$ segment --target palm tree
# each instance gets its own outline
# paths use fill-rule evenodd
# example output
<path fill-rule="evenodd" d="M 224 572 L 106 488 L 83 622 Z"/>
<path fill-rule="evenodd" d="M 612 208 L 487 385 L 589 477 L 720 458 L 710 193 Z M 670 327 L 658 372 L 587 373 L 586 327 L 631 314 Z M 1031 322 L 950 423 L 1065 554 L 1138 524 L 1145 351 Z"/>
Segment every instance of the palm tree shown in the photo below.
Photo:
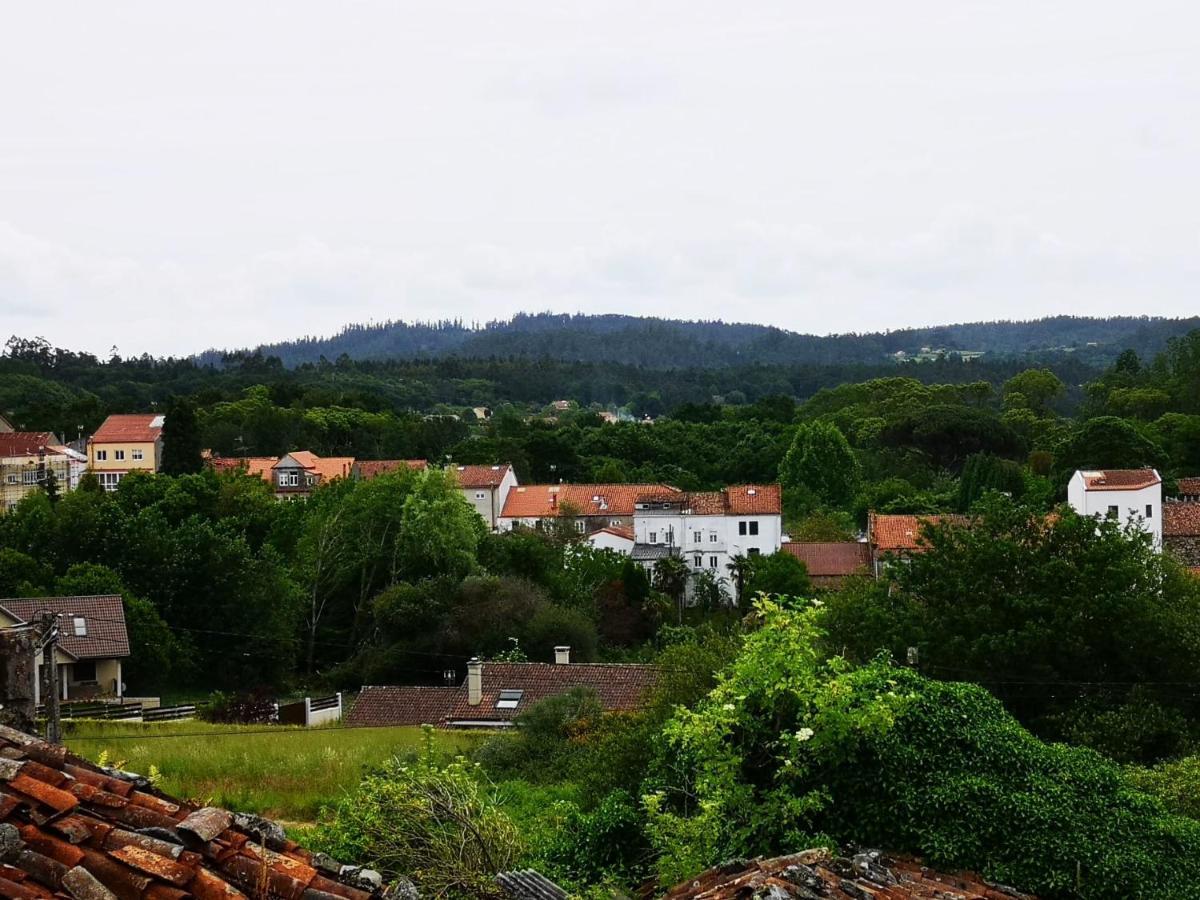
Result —
<path fill-rule="evenodd" d="M 753 564 L 751 557 L 739 553 L 732 556 L 726 567 L 729 572 L 735 586 L 735 601 L 741 606 L 745 586 L 751 575 Z"/>
<path fill-rule="evenodd" d="M 679 623 L 682 624 L 683 601 L 689 576 L 689 568 L 682 558 L 676 555 L 671 555 L 658 560 L 654 566 L 654 585 L 657 590 L 669 597 L 676 603 Z"/>

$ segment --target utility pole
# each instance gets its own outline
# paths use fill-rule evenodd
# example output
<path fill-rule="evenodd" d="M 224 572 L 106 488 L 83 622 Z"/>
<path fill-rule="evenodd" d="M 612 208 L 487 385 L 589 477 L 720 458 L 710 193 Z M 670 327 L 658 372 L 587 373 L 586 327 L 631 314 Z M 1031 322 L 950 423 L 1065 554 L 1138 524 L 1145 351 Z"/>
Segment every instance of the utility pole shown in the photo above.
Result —
<path fill-rule="evenodd" d="M 43 702 L 45 706 L 47 721 L 46 740 L 52 744 L 58 744 L 61 740 L 59 696 L 59 681 L 56 656 L 59 633 L 59 619 L 57 613 L 45 612 L 41 619 L 41 626 L 44 676 Z"/>

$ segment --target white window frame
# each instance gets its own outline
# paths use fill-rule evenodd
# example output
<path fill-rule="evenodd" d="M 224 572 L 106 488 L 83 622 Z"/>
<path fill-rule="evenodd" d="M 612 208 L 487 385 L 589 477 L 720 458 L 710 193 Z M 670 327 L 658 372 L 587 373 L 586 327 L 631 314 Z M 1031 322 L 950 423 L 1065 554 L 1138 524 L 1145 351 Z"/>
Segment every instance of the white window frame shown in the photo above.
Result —
<path fill-rule="evenodd" d="M 131 459 L 133 460 L 140 461 L 144 459 L 144 450 L 137 448 L 131 450 Z"/>
<path fill-rule="evenodd" d="M 72 623 L 74 636 L 83 637 L 87 636 L 87 624 L 85 616 L 73 616 L 73 621 Z"/>
<path fill-rule="evenodd" d="M 95 459 L 98 461 L 107 461 L 107 450 L 99 449 L 95 451 Z"/>
<path fill-rule="evenodd" d="M 486 492 L 482 491 L 475 491 L 475 500 L 482 500 L 486 499 Z"/>
<path fill-rule="evenodd" d="M 715 571 L 718 567 L 718 557 L 715 555 L 711 555 L 709 558 L 709 568 Z"/>
<path fill-rule="evenodd" d="M 121 479 L 124 473 L 116 472 L 99 472 L 97 476 L 102 489 L 108 492 L 113 492 L 117 490 Z"/>
<path fill-rule="evenodd" d="M 124 461 L 125 457 L 125 451 L 122 449 L 118 449 L 114 451 L 114 460 L 119 461 Z"/>
<path fill-rule="evenodd" d="M 20 481 L 20 476 L 16 473 L 9 473 L 6 479 L 7 483 L 11 485 L 17 485 Z"/>
<path fill-rule="evenodd" d="M 709 531 L 709 543 L 718 543 L 718 535 L 716 531 Z"/>
<path fill-rule="evenodd" d="M 38 472 L 36 469 L 28 468 L 22 471 L 21 476 L 22 484 L 28 486 L 39 484 Z"/>

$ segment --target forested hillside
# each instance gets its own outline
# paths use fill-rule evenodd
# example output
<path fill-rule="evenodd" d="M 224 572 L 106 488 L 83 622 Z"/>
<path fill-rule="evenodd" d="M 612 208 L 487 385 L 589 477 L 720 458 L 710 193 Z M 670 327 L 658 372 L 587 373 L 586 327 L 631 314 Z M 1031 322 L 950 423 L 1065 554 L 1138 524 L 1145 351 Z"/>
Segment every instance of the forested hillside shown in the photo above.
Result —
<path fill-rule="evenodd" d="M 1089 318 L 1062 316 L 1027 322 L 1001 321 L 906 329 L 889 332 L 816 336 L 766 326 L 715 321 L 684 321 L 616 315 L 562 315 L 543 313 L 472 326 L 456 320 L 431 323 L 390 322 L 348 325 L 336 335 L 272 343 L 258 347 L 264 356 L 276 356 L 288 367 L 347 356 L 353 359 L 408 359 L 453 356 L 464 358 L 520 357 L 623 364 L 655 368 L 715 368 L 753 364 L 793 365 L 876 364 L 899 351 L 913 356 L 924 349 L 981 352 L 1000 356 L 1023 355 L 1051 358 L 1073 353 L 1092 363 L 1109 363 L 1122 349 L 1133 349 L 1143 356 L 1161 352 L 1168 340 L 1200 325 L 1200 318 L 1170 319 L 1144 317 Z M 218 349 L 200 355 L 201 362 L 219 364 L 224 354 Z"/>

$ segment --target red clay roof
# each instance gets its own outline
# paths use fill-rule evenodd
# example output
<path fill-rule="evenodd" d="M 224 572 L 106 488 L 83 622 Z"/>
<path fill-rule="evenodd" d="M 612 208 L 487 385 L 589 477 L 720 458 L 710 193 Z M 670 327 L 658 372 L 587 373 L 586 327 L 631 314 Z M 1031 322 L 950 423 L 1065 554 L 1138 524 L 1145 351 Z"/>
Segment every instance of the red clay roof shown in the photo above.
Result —
<path fill-rule="evenodd" d="M 1127 470 L 1117 469 L 1111 470 L 1087 471 L 1081 472 L 1085 489 L 1089 491 L 1124 490 L 1136 490 L 1154 486 L 1161 483 L 1161 478 L 1155 470 L 1148 468 Z"/>
<path fill-rule="evenodd" d="M 968 521 L 968 517 L 956 514 L 942 515 L 906 515 L 869 513 L 868 534 L 871 545 L 879 552 L 917 551 L 925 548 L 918 542 L 923 524 L 938 524 L 944 522 L 965 525 Z"/>
<path fill-rule="evenodd" d="M 462 721 L 508 723 L 540 701 L 577 688 L 594 689 L 604 711 L 629 711 L 640 707 L 650 689 L 657 683 L 659 672 L 655 666 L 636 664 L 563 664 L 485 662 L 482 669 L 482 700 L 477 706 L 469 704 L 466 680 L 454 688 L 401 686 L 397 687 L 365 686 L 348 717 L 350 725 L 371 725 L 451 724 Z M 500 691 L 523 691 L 516 708 L 496 709 Z"/>
<path fill-rule="evenodd" d="M 54 435 L 49 432 L 0 432 L 0 458 L 36 455 L 40 452 L 45 451 L 56 443 Z"/>
<path fill-rule="evenodd" d="M 555 517 L 563 504 L 570 504 L 579 515 L 626 517 L 633 516 L 637 498 L 641 495 L 655 493 L 682 493 L 672 486 L 657 484 L 557 484 L 518 486 L 509 491 L 501 514 L 501 518 L 532 519 Z"/>
<path fill-rule="evenodd" d="M 482 699 L 479 705 L 469 705 L 465 681 L 457 693 L 448 714 L 448 721 L 510 721 L 541 700 L 560 695 L 575 688 L 588 688 L 595 691 L 604 711 L 629 711 L 640 707 L 649 691 L 657 682 L 659 673 L 655 666 L 636 664 L 572 664 L 483 662 Z M 515 709 L 496 709 L 501 690 L 522 690 L 523 696 Z"/>
<path fill-rule="evenodd" d="M 453 686 L 363 686 L 346 718 L 346 724 L 350 726 L 406 726 L 441 723 L 461 688 Z"/>
<path fill-rule="evenodd" d="M 57 613 L 59 617 L 59 646 L 68 653 L 80 659 L 127 657 L 130 651 L 122 600 L 119 595 L 99 595 L 95 596 L 21 598 L 0 599 L 0 606 L 26 623 L 30 622 L 43 610 Z M 74 620 L 77 616 L 84 619 L 84 635 L 78 635 Z"/>
<path fill-rule="evenodd" d="M 1177 479 L 1177 485 L 1178 493 L 1182 495 L 1196 496 L 1200 496 L 1200 477 L 1185 477 Z"/>
<path fill-rule="evenodd" d="M 607 526 L 592 533 L 589 537 L 600 534 L 609 534 L 626 540 L 635 541 L 634 529 L 622 526 Z"/>
<path fill-rule="evenodd" d="M 744 515 L 778 515 L 781 511 L 781 498 L 779 484 L 766 485 L 742 485 L 730 486 L 720 491 L 704 491 L 682 492 L 676 490 L 659 488 L 641 493 L 636 498 L 637 503 L 666 503 L 677 506 L 687 514 L 703 516 Z"/>
<path fill-rule="evenodd" d="M 406 468 L 412 470 L 424 470 L 429 466 L 425 459 L 401 459 L 399 460 L 359 460 L 354 463 L 353 469 L 355 476 L 363 480 L 370 480 L 377 477 Z"/>
<path fill-rule="evenodd" d="M 212 457 L 207 462 L 209 467 L 219 472 L 226 471 L 244 470 L 247 474 L 260 477 L 269 482 L 271 481 L 271 469 L 278 461 L 279 457 L 256 457 L 234 458 Z"/>
<path fill-rule="evenodd" d="M 352 457 L 320 457 L 309 451 L 293 451 L 279 459 L 273 468 L 279 467 L 283 460 L 290 457 L 302 466 L 309 473 L 318 476 L 321 482 L 327 482 L 336 478 L 349 477 L 356 460 Z"/>
<path fill-rule="evenodd" d="M 163 416 L 157 414 L 124 414 L 108 416 L 92 437 L 92 443 L 154 442 L 161 436 Z"/>
<path fill-rule="evenodd" d="M 1163 505 L 1163 536 L 1200 536 L 1200 503 L 1192 502 L 1170 502 Z"/>
<path fill-rule="evenodd" d="M 482 488 L 498 486 L 511 468 L 510 464 L 492 466 L 486 465 L 460 465 L 452 467 L 451 471 L 455 474 L 458 483 L 461 488 Z"/>
<path fill-rule="evenodd" d="M 946 874 L 933 871 L 911 857 L 889 856 L 876 851 L 863 851 L 850 858 L 837 858 L 822 848 L 783 857 L 726 863 L 691 878 L 668 891 L 663 900 L 741 900 L 752 897 L 768 897 L 778 900 L 821 897 L 830 900 L 864 900 L 870 898 L 894 900 L 1035 900 L 1030 896 L 987 881 L 975 873 Z"/>
<path fill-rule="evenodd" d="M 789 542 L 781 544 L 781 550 L 795 557 L 805 563 L 809 575 L 815 577 L 835 577 L 848 576 L 868 570 L 870 563 L 870 548 L 865 542 Z"/>
<path fill-rule="evenodd" d="M 346 884 L 332 866 L 288 839 L 280 826 L 252 816 L 242 816 L 214 807 L 199 808 L 159 792 L 141 777 L 98 767 L 56 746 L 0 725 L 0 827 L 12 852 L 0 867 L 0 896 L 11 898 L 159 898 L 165 900 L 264 897 L 312 897 L 366 900 L 383 895 Z"/>

